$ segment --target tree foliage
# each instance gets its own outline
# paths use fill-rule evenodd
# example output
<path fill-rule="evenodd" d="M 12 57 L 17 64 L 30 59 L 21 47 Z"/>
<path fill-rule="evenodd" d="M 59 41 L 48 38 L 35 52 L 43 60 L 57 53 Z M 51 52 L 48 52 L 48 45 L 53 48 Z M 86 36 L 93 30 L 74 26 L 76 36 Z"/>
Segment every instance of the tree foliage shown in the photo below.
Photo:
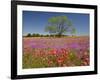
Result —
<path fill-rule="evenodd" d="M 74 35 L 76 34 L 76 29 L 74 27 L 71 32 L 73 36 Z"/>
<path fill-rule="evenodd" d="M 25 36 L 30 37 L 31 37 L 31 34 L 29 33 Z"/>
<path fill-rule="evenodd" d="M 54 34 L 59 36 L 59 37 L 63 35 L 63 34 L 67 32 L 71 32 L 74 33 L 75 32 L 75 28 L 73 28 L 72 23 L 68 18 L 67 16 L 54 16 L 56 17 L 52 17 L 48 19 L 48 23 L 45 29 L 46 32 L 50 32 L 49 33 L 54 35 Z"/>

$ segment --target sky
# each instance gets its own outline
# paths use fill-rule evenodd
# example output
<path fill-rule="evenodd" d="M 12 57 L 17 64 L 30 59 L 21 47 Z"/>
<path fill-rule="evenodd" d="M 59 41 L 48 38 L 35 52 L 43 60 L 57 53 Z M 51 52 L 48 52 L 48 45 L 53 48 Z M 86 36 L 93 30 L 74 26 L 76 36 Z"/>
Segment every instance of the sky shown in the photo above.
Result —
<path fill-rule="evenodd" d="M 89 19 L 89 14 L 77 13 L 67 13 L 53 12 L 46 12 L 32 11 L 23 11 L 23 19 L 22 17 L 23 21 L 22 19 L 23 25 L 22 23 L 23 29 L 23 35 L 27 35 L 28 33 L 32 33 L 30 34 L 34 33 L 45 34 L 50 34 L 47 32 L 45 32 L 45 28 L 48 22 L 48 19 L 55 16 L 63 16 L 61 15 L 67 16 L 70 21 L 71 21 L 77 32 L 76 35 L 80 35 L 78 36 L 83 35 L 84 36 L 89 35 L 89 25 L 90 27 L 89 22 L 90 22 Z M 69 35 L 71 34 L 67 33 L 65 34 L 69 34 Z"/>

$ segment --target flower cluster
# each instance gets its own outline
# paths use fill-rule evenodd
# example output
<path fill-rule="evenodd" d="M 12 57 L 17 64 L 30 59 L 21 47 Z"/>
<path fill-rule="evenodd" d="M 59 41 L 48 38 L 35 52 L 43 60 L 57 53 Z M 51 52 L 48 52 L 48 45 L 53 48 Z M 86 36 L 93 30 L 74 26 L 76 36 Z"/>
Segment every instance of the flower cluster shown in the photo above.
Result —
<path fill-rule="evenodd" d="M 74 37 L 69 37 L 67 38 L 51 38 L 53 39 L 49 38 L 24 38 L 23 47 L 23 68 L 33 68 L 50 67 L 62 67 L 79 66 L 88 66 L 90 62 L 89 53 L 89 38 L 87 37 L 80 37 L 72 38 Z"/>

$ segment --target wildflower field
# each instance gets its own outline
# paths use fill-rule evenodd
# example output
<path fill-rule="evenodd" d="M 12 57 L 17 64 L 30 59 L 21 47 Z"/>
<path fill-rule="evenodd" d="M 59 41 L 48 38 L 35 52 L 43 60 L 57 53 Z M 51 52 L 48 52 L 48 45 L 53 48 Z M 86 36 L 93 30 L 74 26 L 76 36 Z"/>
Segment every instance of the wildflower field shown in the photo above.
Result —
<path fill-rule="evenodd" d="M 38 68 L 55 67 L 66 67 L 83 66 L 89 66 L 89 55 L 90 55 L 89 51 L 90 53 L 89 46 L 90 48 L 89 43 L 89 36 L 81 36 L 77 37 L 63 37 L 59 38 L 55 37 L 23 37 L 23 59 L 22 61 L 23 65 L 23 69 Z"/>

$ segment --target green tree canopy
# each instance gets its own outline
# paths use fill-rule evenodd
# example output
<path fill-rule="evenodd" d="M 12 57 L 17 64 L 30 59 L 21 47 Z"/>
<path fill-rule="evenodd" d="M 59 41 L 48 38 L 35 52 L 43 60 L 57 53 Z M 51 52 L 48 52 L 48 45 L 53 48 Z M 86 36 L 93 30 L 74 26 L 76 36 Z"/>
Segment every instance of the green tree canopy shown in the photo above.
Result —
<path fill-rule="evenodd" d="M 76 28 L 73 28 L 72 23 L 68 18 L 67 16 L 54 16 L 56 17 L 52 17 L 48 19 L 48 23 L 45 29 L 45 31 L 49 32 L 51 34 L 55 34 L 59 36 L 60 36 L 67 32 L 74 32 L 74 29 Z"/>
<path fill-rule="evenodd" d="M 31 34 L 29 33 L 28 32 L 27 37 L 31 37 Z"/>

